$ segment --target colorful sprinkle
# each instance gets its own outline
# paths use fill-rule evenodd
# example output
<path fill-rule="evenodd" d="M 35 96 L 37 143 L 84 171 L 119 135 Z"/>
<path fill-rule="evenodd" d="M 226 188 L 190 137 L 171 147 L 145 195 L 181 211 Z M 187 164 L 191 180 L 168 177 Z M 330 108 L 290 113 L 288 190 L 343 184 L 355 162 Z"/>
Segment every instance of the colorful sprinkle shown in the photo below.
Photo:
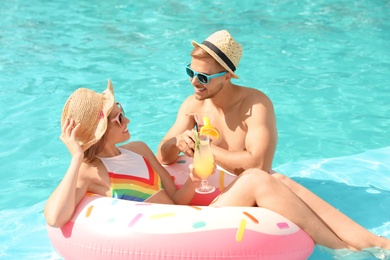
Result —
<path fill-rule="evenodd" d="M 161 218 L 174 216 L 177 214 L 174 212 L 170 212 L 168 213 L 158 214 L 150 216 L 151 219 Z"/>
<path fill-rule="evenodd" d="M 202 210 L 202 208 L 195 206 L 189 206 L 192 208 L 198 210 Z"/>
<path fill-rule="evenodd" d="M 85 217 L 88 218 L 90 216 L 93 209 L 93 205 L 89 206 L 91 207 L 88 207 Z"/>
<path fill-rule="evenodd" d="M 284 222 L 280 222 L 278 224 L 277 222 L 277 226 L 280 228 L 278 229 L 288 229 L 289 227 L 288 223 Z"/>
<path fill-rule="evenodd" d="M 185 164 L 186 162 L 186 160 L 179 160 L 175 163 L 180 164 Z"/>
<path fill-rule="evenodd" d="M 119 200 L 117 199 L 113 199 L 112 204 L 112 205 L 116 205 L 117 204 Z"/>
<path fill-rule="evenodd" d="M 240 224 L 239 228 L 238 228 L 236 236 L 236 240 L 237 242 L 241 242 L 243 237 L 247 221 L 244 219 L 242 219 Z"/>
<path fill-rule="evenodd" d="M 220 169 L 219 182 L 219 187 L 220 191 L 223 191 L 225 187 L 224 186 L 224 180 L 225 172 L 221 170 Z"/>
<path fill-rule="evenodd" d="M 108 218 L 107 223 L 114 223 L 116 219 L 117 218 L 113 217 L 109 219 Z"/>
<path fill-rule="evenodd" d="M 133 219 L 132 219 L 128 225 L 128 227 L 130 227 L 134 226 L 135 223 L 142 217 L 142 213 L 137 214 Z"/>
<path fill-rule="evenodd" d="M 259 220 L 254 217 L 254 216 L 249 213 L 244 211 L 243 214 L 249 218 L 255 223 L 258 224 L 259 222 Z"/>
<path fill-rule="evenodd" d="M 206 226 L 206 223 L 204 221 L 201 221 L 193 223 L 193 228 L 201 228 Z"/>

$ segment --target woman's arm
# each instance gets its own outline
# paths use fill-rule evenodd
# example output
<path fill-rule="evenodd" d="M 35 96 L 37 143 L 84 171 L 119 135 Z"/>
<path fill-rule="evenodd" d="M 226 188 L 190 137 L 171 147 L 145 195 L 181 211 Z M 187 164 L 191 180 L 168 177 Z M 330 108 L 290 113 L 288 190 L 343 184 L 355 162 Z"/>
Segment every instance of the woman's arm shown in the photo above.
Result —
<path fill-rule="evenodd" d="M 76 207 L 85 194 L 87 189 L 85 183 L 80 180 L 79 173 L 83 163 L 84 154 L 82 149 L 75 139 L 75 135 L 80 126 L 78 125 L 74 126 L 76 122 L 68 119 L 62 130 L 60 138 L 67 147 L 71 154 L 72 158 L 68 169 L 59 185 L 50 196 L 45 206 L 44 214 L 48 225 L 55 227 L 60 227 L 67 223 L 72 217 Z"/>
<path fill-rule="evenodd" d="M 179 191 L 177 189 L 173 181 L 171 176 L 168 172 L 159 162 L 156 157 L 150 149 L 145 143 L 141 142 L 132 142 L 125 145 L 124 148 L 129 149 L 143 156 L 147 159 L 151 166 L 160 176 L 164 189 L 173 202 L 176 204 L 188 205 L 194 197 L 195 193 L 195 189 L 199 184 L 201 180 L 190 173 L 189 177 Z"/>

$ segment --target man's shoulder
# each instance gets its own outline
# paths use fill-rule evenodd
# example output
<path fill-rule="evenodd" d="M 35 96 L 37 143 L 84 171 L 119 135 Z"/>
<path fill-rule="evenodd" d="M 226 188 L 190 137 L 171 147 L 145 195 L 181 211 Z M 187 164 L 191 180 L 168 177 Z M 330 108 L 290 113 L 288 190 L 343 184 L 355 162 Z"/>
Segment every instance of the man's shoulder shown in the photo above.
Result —
<path fill-rule="evenodd" d="M 258 89 L 249 87 L 239 86 L 239 87 L 241 94 L 242 99 L 244 102 L 244 100 L 248 102 L 250 101 L 255 102 L 261 101 L 262 102 L 271 102 L 271 101 L 267 95 L 265 93 Z"/>
<path fill-rule="evenodd" d="M 195 97 L 195 95 L 190 95 L 183 101 L 181 106 L 188 112 L 189 111 L 191 111 L 197 108 L 203 104 L 203 101 L 197 100 Z"/>
<path fill-rule="evenodd" d="M 187 98 L 182 102 L 185 103 L 193 103 L 198 102 L 200 101 L 196 99 L 194 94 L 187 96 Z"/>
<path fill-rule="evenodd" d="M 241 91 L 245 93 L 255 94 L 259 94 L 266 95 L 260 90 L 252 87 L 242 86 L 238 86 L 237 84 L 237 86 L 240 90 Z"/>

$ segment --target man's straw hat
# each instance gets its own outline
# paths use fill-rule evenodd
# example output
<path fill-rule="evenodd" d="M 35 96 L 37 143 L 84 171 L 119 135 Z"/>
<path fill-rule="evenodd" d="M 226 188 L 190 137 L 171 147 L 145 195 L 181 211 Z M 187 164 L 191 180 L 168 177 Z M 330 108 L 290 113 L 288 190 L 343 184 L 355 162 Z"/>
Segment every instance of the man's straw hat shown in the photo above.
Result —
<path fill-rule="evenodd" d="M 76 124 L 81 123 L 77 133 L 76 139 L 84 151 L 85 151 L 100 140 L 106 131 L 108 123 L 107 118 L 113 108 L 114 102 L 114 92 L 112 84 L 110 80 L 108 80 L 107 89 L 101 94 L 89 89 L 84 88 L 80 88 L 73 92 L 66 102 L 62 111 L 61 124 L 62 128 L 65 123 L 67 118 L 75 120 Z"/>
<path fill-rule="evenodd" d="M 216 32 L 211 35 L 204 41 L 200 44 L 192 40 L 192 44 L 194 47 L 198 46 L 204 50 L 208 53 L 220 64 L 228 71 L 233 74 L 233 78 L 240 78 L 234 73 L 238 65 L 240 60 L 242 56 L 242 46 L 233 39 L 229 32 L 225 30 L 221 30 Z"/>

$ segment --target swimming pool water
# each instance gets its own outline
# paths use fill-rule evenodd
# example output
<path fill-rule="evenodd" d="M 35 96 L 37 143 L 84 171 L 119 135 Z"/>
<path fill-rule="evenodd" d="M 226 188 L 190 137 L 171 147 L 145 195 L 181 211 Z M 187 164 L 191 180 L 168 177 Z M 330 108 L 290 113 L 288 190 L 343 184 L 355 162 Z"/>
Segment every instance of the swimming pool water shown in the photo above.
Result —
<path fill-rule="evenodd" d="M 72 91 L 83 86 L 103 91 L 108 78 L 112 79 L 118 101 L 122 103 L 131 120 L 129 127 L 133 140 L 144 140 L 155 152 L 159 142 L 173 121 L 180 103 L 192 90 L 183 67 L 189 62 L 190 40 L 201 41 L 216 30 L 226 29 L 243 45 L 244 51 L 237 73 L 241 78 L 234 83 L 261 89 L 273 100 L 278 122 L 279 140 L 274 164 L 274 168 L 295 178 L 373 232 L 382 235 L 390 236 L 390 211 L 386 206 L 390 201 L 389 159 L 390 151 L 390 77 L 390 3 L 382 0 L 256 1 L 161 1 L 67 1 L 11 0 L 1 3 L 0 41 L 0 177 L 0 259 L 56 259 L 46 234 L 42 211 L 47 198 L 63 176 L 69 161 L 69 154 L 58 138 L 60 133 L 59 122 L 63 104 Z M 329 255 L 316 250 L 310 259 L 330 259 Z M 370 203 L 371 199 L 379 202 L 374 205 Z"/>

